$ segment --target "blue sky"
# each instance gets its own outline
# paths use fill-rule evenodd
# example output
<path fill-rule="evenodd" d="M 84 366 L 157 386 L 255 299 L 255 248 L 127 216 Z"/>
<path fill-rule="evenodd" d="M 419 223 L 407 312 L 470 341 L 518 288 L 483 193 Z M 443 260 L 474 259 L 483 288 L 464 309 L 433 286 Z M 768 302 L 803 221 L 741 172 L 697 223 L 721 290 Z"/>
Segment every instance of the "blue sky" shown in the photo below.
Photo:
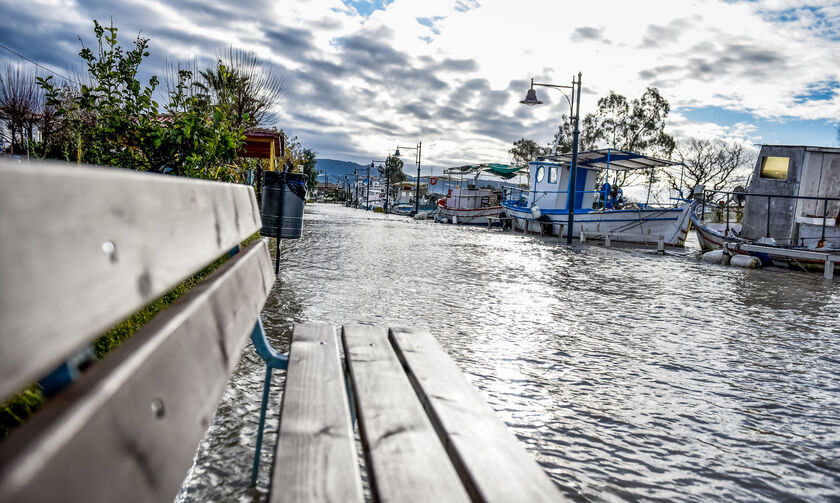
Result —
<path fill-rule="evenodd" d="M 677 137 L 716 137 L 749 143 L 838 145 L 836 128 L 840 113 L 840 0 L 757 0 L 753 1 L 689 0 L 588 1 L 528 0 L 305 0 L 278 2 L 274 0 L 154 0 L 114 2 L 107 0 L 0 0 L 5 23 L 0 43 L 62 74 L 78 71 L 80 40 L 92 43 L 92 19 L 113 20 L 126 47 L 138 33 L 150 39 L 150 56 L 144 65 L 144 75 L 163 74 L 168 63 L 197 61 L 200 66 L 210 64 L 230 45 L 257 53 L 287 83 L 273 126 L 282 128 L 323 157 L 367 163 L 391 153 L 397 145 L 423 144 L 423 164 L 443 167 L 475 162 L 508 162 L 510 145 L 523 136 L 548 145 L 568 108 L 564 99 L 552 90 L 539 90 L 545 104 L 536 108 L 520 105 L 530 80 L 566 84 L 580 71 L 583 75 L 582 113 L 594 112 L 598 99 L 613 90 L 631 99 L 641 96 L 647 86 L 656 87 L 671 105 L 667 131 Z M 0 49 L 0 59 L 34 70 L 34 66 Z"/>

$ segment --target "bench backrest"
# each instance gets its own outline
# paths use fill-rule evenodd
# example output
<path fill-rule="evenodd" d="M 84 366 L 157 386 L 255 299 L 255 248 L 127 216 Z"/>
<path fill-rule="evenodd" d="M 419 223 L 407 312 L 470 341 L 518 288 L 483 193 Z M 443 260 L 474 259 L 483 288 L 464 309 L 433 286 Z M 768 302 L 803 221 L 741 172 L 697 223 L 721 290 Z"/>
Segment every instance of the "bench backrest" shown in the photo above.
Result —
<path fill-rule="evenodd" d="M 27 385 L 38 380 L 111 327 L 229 251 L 261 228 L 260 216 L 252 187 L 68 164 L 19 164 L 0 160 L 0 400 L 5 400 Z M 236 255 L 53 400 L 29 422 L 0 444 L 0 501 L 47 501 L 52 500 L 125 501 L 172 499 L 191 464 L 197 444 L 211 422 L 215 408 L 274 281 L 267 245 L 259 240 Z"/>

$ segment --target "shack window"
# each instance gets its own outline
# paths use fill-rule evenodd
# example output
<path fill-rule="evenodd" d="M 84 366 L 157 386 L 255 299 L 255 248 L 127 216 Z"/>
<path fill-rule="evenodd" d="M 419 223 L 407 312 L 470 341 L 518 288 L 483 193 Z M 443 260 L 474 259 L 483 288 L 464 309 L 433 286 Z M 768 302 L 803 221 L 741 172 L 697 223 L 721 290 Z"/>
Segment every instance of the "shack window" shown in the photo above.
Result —
<path fill-rule="evenodd" d="M 552 165 L 549 169 L 548 180 L 549 183 L 556 183 L 557 181 L 557 167 Z"/>
<path fill-rule="evenodd" d="M 760 173 L 760 177 L 764 178 L 780 180 L 788 180 L 789 157 L 766 156 L 762 158 L 762 164 Z"/>
<path fill-rule="evenodd" d="M 545 167 L 540 165 L 537 169 L 536 174 L 536 182 L 538 183 L 542 182 L 545 176 Z"/>

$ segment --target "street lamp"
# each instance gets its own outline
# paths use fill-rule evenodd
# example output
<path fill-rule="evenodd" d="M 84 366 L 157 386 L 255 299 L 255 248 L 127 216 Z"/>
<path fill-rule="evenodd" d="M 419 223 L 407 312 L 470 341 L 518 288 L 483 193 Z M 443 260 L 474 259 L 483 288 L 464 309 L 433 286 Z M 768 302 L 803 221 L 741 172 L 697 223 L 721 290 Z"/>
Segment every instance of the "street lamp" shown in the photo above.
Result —
<path fill-rule="evenodd" d="M 576 185 L 577 163 L 579 139 L 579 114 L 581 87 L 581 79 L 582 75 L 579 71 L 576 81 L 573 77 L 571 86 L 537 83 L 531 78 L 531 86 L 527 93 L 526 98 L 519 103 L 532 106 L 544 103 L 537 98 L 534 86 L 539 86 L 559 89 L 571 89 L 572 95 L 571 101 L 563 90 L 561 92 L 569 103 L 570 109 L 570 119 L 573 115 L 574 121 L 572 161 L 570 169 L 569 195 L 568 199 L 569 205 L 567 231 L 567 244 L 571 244 L 573 231 L 576 194 Z M 577 94 L 575 94 L 575 88 L 577 88 Z"/>
<path fill-rule="evenodd" d="M 417 173 L 415 195 L 415 216 L 419 211 L 419 191 L 420 175 L 421 155 L 421 151 L 422 143 L 419 141 L 416 147 L 402 147 L 398 146 L 394 154 L 395 157 L 400 157 L 399 149 L 401 148 L 415 150 L 416 152 L 416 157 Z"/>

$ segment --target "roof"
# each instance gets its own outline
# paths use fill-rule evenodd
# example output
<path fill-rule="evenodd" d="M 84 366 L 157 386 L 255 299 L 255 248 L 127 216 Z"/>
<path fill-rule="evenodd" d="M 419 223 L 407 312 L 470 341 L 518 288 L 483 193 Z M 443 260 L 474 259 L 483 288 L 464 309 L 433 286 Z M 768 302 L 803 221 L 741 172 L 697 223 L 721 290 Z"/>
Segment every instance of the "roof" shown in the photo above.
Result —
<path fill-rule="evenodd" d="M 578 153 L 578 166 L 600 169 L 627 170 L 647 169 L 668 166 L 679 165 L 679 163 L 647 156 L 637 153 L 614 149 L 605 148 Z M 559 155 L 543 156 L 539 160 L 547 160 L 555 162 L 571 164 L 572 158 L 571 152 Z"/>
<path fill-rule="evenodd" d="M 274 155 L 282 158 L 285 145 L 285 138 L 282 132 L 274 130 L 259 128 L 255 128 L 245 131 L 245 140 L 238 154 L 239 156 L 253 158 L 269 158 L 271 151 L 271 143 L 274 142 Z"/>
<path fill-rule="evenodd" d="M 483 163 L 479 164 L 474 164 L 466 165 L 445 169 L 443 174 L 468 174 L 473 173 L 477 174 L 482 173 L 489 173 L 507 179 L 514 177 L 522 168 L 518 166 L 505 164 L 491 163 Z"/>

